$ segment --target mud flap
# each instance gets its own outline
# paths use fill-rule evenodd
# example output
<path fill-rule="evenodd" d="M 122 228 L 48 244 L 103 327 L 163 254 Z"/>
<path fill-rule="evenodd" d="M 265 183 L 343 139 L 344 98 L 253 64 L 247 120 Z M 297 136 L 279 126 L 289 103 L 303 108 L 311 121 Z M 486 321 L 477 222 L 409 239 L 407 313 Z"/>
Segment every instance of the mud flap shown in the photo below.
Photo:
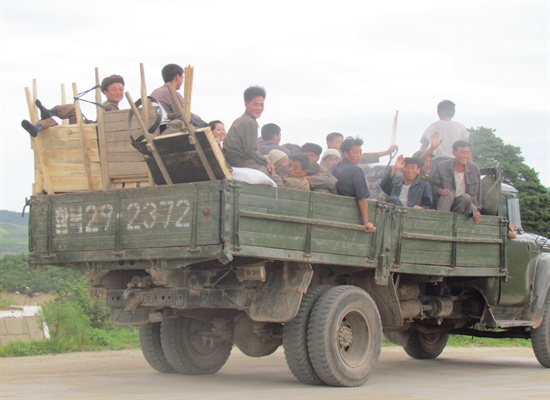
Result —
<path fill-rule="evenodd" d="M 310 264 L 300 263 L 281 262 L 272 264 L 268 270 L 268 274 L 267 279 L 261 290 L 256 293 L 248 311 L 250 319 L 261 322 L 286 322 L 294 318 L 298 311 L 301 301 L 303 295 L 306 291 L 313 275 L 313 271 Z"/>

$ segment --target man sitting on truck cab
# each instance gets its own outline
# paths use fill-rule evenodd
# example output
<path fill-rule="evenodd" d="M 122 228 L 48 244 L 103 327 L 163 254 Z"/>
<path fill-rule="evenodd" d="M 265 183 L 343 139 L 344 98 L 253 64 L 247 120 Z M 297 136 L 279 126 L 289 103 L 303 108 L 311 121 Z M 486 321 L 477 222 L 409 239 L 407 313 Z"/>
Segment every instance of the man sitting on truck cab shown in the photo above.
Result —
<path fill-rule="evenodd" d="M 392 170 L 385 175 L 380 184 L 381 189 L 389 196 L 388 202 L 400 206 L 404 206 L 419 209 L 433 209 L 432 190 L 430 184 L 419 179 L 419 174 L 422 163 L 419 158 L 409 157 L 405 158 L 401 154 L 397 159 Z M 402 176 L 395 176 L 398 171 L 402 172 Z"/>
<path fill-rule="evenodd" d="M 33 137 L 37 136 L 39 132 L 48 128 L 59 124 L 51 117 L 57 117 L 61 119 L 69 119 L 69 124 L 77 124 L 76 111 L 74 104 L 57 105 L 51 109 L 44 107 L 38 98 L 35 102 L 41 113 L 41 118 L 34 126 L 29 120 L 23 120 L 21 124 L 24 129 Z M 118 75 L 113 75 L 104 78 L 101 84 L 101 90 L 107 99 L 102 105 L 105 111 L 119 110 L 118 105 L 123 98 L 124 94 L 124 80 L 122 76 Z"/>
<path fill-rule="evenodd" d="M 478 166 L 471 161 L 471 148 L 469 142 L 462 140 L 453 142 L 452 151 L 454 158 L 445 160 L 441 162 L 437 165 L 431 178 L 431 182 L 434 195 L 438 196 L 437 203 L 437 210 L 457 212 L 468 215 L 472 215 L 475 223 L 479 223 L 481 216 L 480 212 L 481 206 L 481 185 L 480 172 Z"/>
<path fill-rule="evenodd" d="M 362 217 L 364 226 L 367 232 L 374 232 L 376 229 L 373 223 L 369 222 L 368 217 L 368 204 L 367 200 L 370 195 L 365 177 L 363 171 L 358 165 L 361 161 L 363 140 L 359 138 L 348 137 L 344 141 L 341 147 L 344 159 L 343 161 L 333 167 L 332 174 L 337 179 L 336 188 L 339 195 L 355 197 L 358 203 Z"/>

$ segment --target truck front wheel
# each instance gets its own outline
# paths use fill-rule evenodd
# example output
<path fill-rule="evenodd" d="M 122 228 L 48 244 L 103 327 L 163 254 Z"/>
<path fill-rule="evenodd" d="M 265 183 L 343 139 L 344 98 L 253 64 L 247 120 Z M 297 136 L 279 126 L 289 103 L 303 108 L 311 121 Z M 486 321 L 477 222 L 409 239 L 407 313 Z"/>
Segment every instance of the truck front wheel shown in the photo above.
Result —
<path fill-rule="evenodd" d="M 417 359 L 435 359 L 441 354 L 447 343 L 449 336 L 447 333 L 423 333 L 415 330 L 411 334 L 406 345 L 404 347 L 405 352 L 411 357 Z"/>
<path fill-rule="evenodd" d="M 162 373 L 171 373 L 175 372 L 174 368 L 167 361 L 162 348 L 161 343 L 160 331 L 161 327 L 161 323 L 149 323 L 140 326 L 139 333 L 140 345 L 144 357 L 151 367 Z"/>
<path fill-rule="evenodd" d="M 531 338 L 534 354 L 541 365 L 546 368 L 550 368 L 550 291 L 545 303 L 542 321 L 539 327 L 531 330 Z"/>
<path fill-rule="evenodd" d="M 369 294 L 362 289 L 354 286 L 337 286 L 325 291 L 316 302 L 311 315 L 308 327 L 308 349 L 313 367 L 320 379 L 328 385 L 348 387 L 361 385 L 368 380 L 377 362 L 381 350 L 382 332 L 380 316 L 375 303 Z"/>
<path fill-rule="evenodd" d="M 161 324 L 161 338 L 162 348 L 168 362 L 177 372 L 188 375 L 199 375 L 216 373 L 226 362 L 232 350 L 232 343 L 224 340 L 212 333 L 212 324 L 208 322 L 190 318 L 182 317 L 178 318 L 165 318 Z"/>

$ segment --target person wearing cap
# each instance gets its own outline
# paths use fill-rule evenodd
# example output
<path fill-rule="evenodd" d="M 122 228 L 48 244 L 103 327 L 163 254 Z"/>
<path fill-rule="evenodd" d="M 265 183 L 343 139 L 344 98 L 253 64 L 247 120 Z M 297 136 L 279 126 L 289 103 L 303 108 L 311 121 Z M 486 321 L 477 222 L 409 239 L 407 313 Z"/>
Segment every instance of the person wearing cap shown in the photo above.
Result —
<path fill-rule="evenodd" d="M 288 176 L 289 156 L 282 151 L 277 149 L 274 149 L 269 152 L 268 157 L 271 163 L 275 167 L 275 172 L 282 180 Z"/>
<path fill-rule="evenodd" d="M 332 168 L 338 163 L 342 160 L 340 152 L 338 150 L 329 148 L 324 152 L 322 157 L 321 160 L 320 165 L 325 168 L 330 172 L 332 172 Z"/>
<path fill-rule="evenodd" d="M 385 175 L 380 184 L 381 189 L 390 197 L 387 201 L 398 206 L 404 206 L 419 209 L 432 209 L 433 205 L 432 190 L 430 184 L 418 178 L 422 162 L 419 158 L 413 157 L 404 158 L 401 154 L 397 159 L 391 171 Z M 403 175 L 396 175 L 399 170 Z"/>
<path fill-rule="evenodd" d="M 288 177 L 283 180 L 284 187 L 308 191 L 310 191 L 310 184 L 306 177 L 307 172 L 309 167 L 311 163 L 309 158 L 305 154 L 297 153 L 290 156 L 289 159 Z"/>
<path fill-rule="evenodd" d="M 261 131 L 261 135 L 263 142 L 263 144 L 259 146 L 258 150 L 260 154 L 264 155 L 268 155 L 272 149 L 276 149 L 284 152 L 287 156 L 291 154 L 290 153 L 287 148 L 280 145 L 281 139 L 282 137 L 281 132 L 281 128 L 277 125 L 273 123 L 269 123 L 262 126 Z"/>
<path fill-rule="evenodd" d="M 39 132 L 48 128 L 59 124 L 51 117 L 57 117 L 61 119 L 68 119 L 70 124 L 77 124 L 76 111 L 74 104 L 57 105 L 50 109 L 46 108 L 38 99 L 34 102 L 40 111 L 41 118 L 34 126 L 29 120 L 23 120 L 21 124 L 24 129 L 33 137 L 37 136 Z M 124 95 L 124 80 L 122 76 L 118 75 L 112 75 L 103 79 L 101 86 L 101 90 L 107 99 L 102 105 L 105 111 L 119 110 L 118 105 Z"/>
<path fill-rule="evenodd" d="M 333 167 L 332 173 L 337 180 L 336 188 L 339 195 L 354 197 L 357 201 L 362 218 L 364 227 L 367 232 L 374 232 L 376 228 L 373 223 L 369 221 L 368 210 L 368 199 L 370 195 L 365 177 L 363 171 L 359 166 L 361 158 L 363 141 L 359 138 L 347 137 L 342 144 L 343 161 Z"/>

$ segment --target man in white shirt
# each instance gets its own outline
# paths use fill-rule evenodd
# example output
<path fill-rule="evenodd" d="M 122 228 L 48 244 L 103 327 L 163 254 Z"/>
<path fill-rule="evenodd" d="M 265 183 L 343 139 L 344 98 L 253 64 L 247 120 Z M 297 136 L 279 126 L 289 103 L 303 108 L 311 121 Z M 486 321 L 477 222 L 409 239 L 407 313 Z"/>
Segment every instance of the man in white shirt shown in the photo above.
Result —
<path fill-rule="evenodd" d="M 458 122 L 452 120 L 455 114 L 455 103 L 449 100 L 443 100 L 438 104 L 437 111 L 440 120 L 432 123 L 426 130 L 420 140 L 421 144 L 420 150 L 424 151 L 428 149 L 432 140 L 433 135 L 437 132 L 441 143 L 432 152 L 434 158 L 432 170 L 440 162 L 446 158 L 453 158 L 452 149 L 453 143 L 459 140 L 469 141 L 469 134 L 465 126 Z"/>

